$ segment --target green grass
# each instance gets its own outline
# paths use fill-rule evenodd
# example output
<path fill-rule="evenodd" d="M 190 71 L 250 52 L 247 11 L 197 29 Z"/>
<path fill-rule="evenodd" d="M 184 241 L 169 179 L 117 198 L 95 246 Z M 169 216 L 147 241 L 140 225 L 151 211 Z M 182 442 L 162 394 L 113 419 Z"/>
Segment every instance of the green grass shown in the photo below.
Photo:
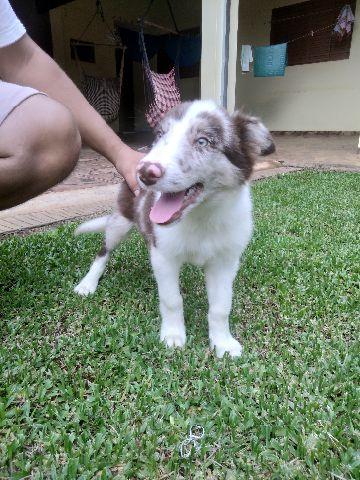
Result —
<path fill-rule="evenodd" d="M 206 320 L 207 304 L 202 271 L 186 266 L 181 277 L 188 331 L 188 344 L 184 351 L 168 351 L 158 342 L 159 320 L 157 294 L 144 242 L 135 233 L 117 250 L 95 296 L 83 300 L 71 292 L 74 284 L 83 276 L 100 244 L 100 237 L 73 237 L 74 224 L 23 238 L 11 237 L 0 243 L 0 338 L 0 478 L 63 479 L 117 478 L 148 479 L 354 479 L 360 476 L 359 427 L 359 287 L 360 191 L 359 174 L 301 173 L 263 181 L 254 185 L 256 232 L 236 280 L 231 325 L 245 348 L 240 360 L 216 359 L 208 348 Z M 186 460 L 179 458 L 178 446 L 193 424 L 201 424 L 206 432 L 199 451 Z"/>

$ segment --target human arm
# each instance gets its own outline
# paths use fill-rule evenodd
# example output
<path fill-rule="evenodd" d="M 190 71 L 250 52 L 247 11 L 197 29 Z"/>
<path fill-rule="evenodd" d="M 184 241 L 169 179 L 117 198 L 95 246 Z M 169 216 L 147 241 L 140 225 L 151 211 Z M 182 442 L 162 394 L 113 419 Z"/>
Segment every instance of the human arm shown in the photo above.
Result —
<path fill-rule="evenodd" d="M 83 142 L 108 159 L 125 179 L 133 192 L 138 188 L 135 173 L 136 166 L 142 154 L 133 150 L 124 143 L 106 123 L 103 119 L 90 105 L 73 82 L 51 57 L 46 54 L 26 33 L 18 41 L 0 49 L 0 77 L 5 81 L 22 85 L 30 86 L 47 94 L 67 107 L 72 113 L 77 123 Z"/>

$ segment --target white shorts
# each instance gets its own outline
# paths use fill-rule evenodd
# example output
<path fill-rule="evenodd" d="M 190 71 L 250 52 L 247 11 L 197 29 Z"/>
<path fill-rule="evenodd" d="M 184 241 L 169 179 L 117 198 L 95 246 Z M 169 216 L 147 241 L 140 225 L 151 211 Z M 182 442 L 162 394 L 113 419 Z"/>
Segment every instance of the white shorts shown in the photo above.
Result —
<path fill-rule="evenodd" d="M 39 94 L 45 95 L 44 94 L 33 88 L 5 82 L 0 81 L 0 125 L 15 108 L 25 100 L 31 96 Z"/>

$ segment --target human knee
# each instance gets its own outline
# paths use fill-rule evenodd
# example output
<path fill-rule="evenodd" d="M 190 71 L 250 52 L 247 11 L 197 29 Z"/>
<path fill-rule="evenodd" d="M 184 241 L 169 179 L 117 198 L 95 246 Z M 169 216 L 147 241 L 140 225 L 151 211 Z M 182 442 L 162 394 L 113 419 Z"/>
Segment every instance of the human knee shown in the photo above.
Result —
<path fill-rule="evenodd" d="M 80 155 L 81 145 L 81 139 L 79 131 L 74 118 L 70 111 L 65 109 L 63 113 L 63 117 L 61 121 L 61 129 L 59 133 L 59 138 L 55 138 L 58 141 L 60 153 L 65 145 L 65 148 L 61 156 L 61 152 L 60 154 L 61 160 L 64 166 L 65 173 L 69 174 L 75 166 L 78 160 Z"/>
<path fill-rule="evenodd" d="M 3 153 L 0 167 L 0 209 L 11 207 L 43 192 L 54 185 L 60 182 L 72 171 L 78 161 L 81 145 L 81 141 L 79 132 L 72 114 L 63 106 L 45 96 L 35 95 L 25 101 L 13 112 L 3 124 L 0 139 L 0 149 Z"/>
<path fill-rule="evenodd" d="M 37 107 L 36 116 L 33 123 L 27 124 L 26 139 L 17 153 L 17 159 L 19 166 L 27 177 L 30 182 L 36 180 L 43 179 L 48 185 L 58 183 L 69 175 L 75 166 L 79 157 L 81 146 L 81 138 L 74 118 L 71 112 L 64 106 L 57 102 L 46 97 L 42 97 L 40 103 L 38 97 L 36 107 Z M 35 106 L 29 103 L 26 108 L 30 109 Z"/>
<path fill-rule="evenodd" d="M 36 162 L 36 170 L 42 174 L 55 176 L 54 181 L 60 181 L 70 174 L 77 162 L 79 157 L 81 146 L 81 138 L 74 118 L 70 111 L 62 105 L 54 101 L 51 101 L 44 112 L 40 134 L 34 138 L 31 152 Z"/>
<path fill-rule="evenodd" d="M 24 106 L 25 114 L 29 115 L 29 111 L 34 117 L 34 121 L 27 123 L 24 136 L 25 140 L 19 147 L 15 155 L 15 159 L 18 166 L 18 171 L 22 173 L 23 178 L 26 183 L 42 182 L 47 188 L 61 181 L 69 175 L 75 166 L 79 157 L 81 146 L 81 138 L 75 121 L 71 113 L 66 107 L 55 101 L 45 97 L 33 98 L 38 101 L 33 106 L 30 101 Z M 35 117 L 34 106 L 37 108 Z"/>

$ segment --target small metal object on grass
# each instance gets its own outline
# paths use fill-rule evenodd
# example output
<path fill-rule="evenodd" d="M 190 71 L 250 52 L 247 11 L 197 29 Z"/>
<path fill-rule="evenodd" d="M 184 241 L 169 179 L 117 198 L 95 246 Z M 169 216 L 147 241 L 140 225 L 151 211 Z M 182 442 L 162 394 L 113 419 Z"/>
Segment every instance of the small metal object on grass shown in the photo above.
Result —
<path fill-rule="evenodd" d="M 204 429 L 201 425 L 198 425 L 190 427 L 189 436 L 184 440 L 180 443 L 179 450 L 181 458 L 189 458 L 193 447 L 196 453 L 200 450 L 201 446 L 199 442 L 204 436 Z"/>

